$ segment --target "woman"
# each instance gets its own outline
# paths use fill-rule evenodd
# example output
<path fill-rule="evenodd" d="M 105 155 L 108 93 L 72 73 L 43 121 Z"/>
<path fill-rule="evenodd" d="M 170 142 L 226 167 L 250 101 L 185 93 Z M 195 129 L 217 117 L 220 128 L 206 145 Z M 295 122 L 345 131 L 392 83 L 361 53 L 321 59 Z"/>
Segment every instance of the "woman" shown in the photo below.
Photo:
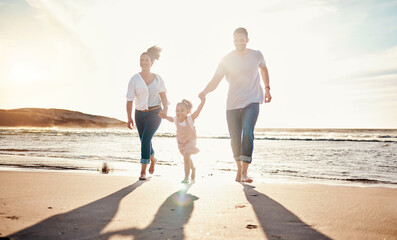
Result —
<path fill-rule="evenodd" d="M 152 144 L 152 139 L 161 122 L 161 119 L 167 116 L 168 104 L 165 85 L 161 77 L 157 74 L 151 72 L 150 70 L 155 60 L 158 60 L 160 55 L 161 49 L 155 46 L 153 46 L 140 55 L 140 62 L 141 72 L 134 75 L 129 82 L 127 94 L 127 102 L 128 128 L 132 129 L 134 123 L 131 116 L 133 103 L 135 99 L 135 122 L 139 134 L 141 145 L 141 171 L 139 179 L 142 180 L 146 180 L 146 172 L 147 166 L 150 162 L 149 173 L 153 174 L 156 161 Z M 163 108 L 160 107 L 162 103 Z"/>

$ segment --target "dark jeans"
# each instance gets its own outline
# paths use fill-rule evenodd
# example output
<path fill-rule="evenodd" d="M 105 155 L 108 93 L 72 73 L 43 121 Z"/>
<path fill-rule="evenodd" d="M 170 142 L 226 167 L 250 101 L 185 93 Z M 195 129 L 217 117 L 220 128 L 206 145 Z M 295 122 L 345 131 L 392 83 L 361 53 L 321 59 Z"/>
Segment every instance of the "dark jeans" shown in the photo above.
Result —
<path fill-rule="evenodd" d="M 231 145 L 234 157 L 236 161 L 241 161 L 251 163 L 252 159 L 254 136 L 254 129 L 259 113 L 259 103 L 253 103 L 244 108 L 229 110 L 227 112 L 227 120 L 231 141 Z"/>
<path fill-rule="evenodd" d="M 155 133 L 160 125 L 162 119 L 158 115 L 161 110 L 161 108 L 154 110 L 145 112 L 137 110 L 135 112 L 135 123 L 138 130 L 139 135 L 141 143 L 141 163 L 146 164 L 150 163 L 150 157 L 154 155 L 154 151 L 152 145 L 152 139 Z"/>

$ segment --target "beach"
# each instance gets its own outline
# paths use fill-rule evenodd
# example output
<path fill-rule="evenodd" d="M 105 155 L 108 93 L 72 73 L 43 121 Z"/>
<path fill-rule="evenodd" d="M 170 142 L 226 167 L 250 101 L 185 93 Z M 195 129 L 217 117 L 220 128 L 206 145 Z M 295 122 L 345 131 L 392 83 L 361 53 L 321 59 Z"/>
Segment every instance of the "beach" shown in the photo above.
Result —
<path fill-rule="evenodd" d="M 0 233 L 0 237 L 8 237 L 12 239 L 397 239 L 397 189 L 368 186 L 363 187 L 320 184 L 279 182 L 255 182 L 251 184 L 235 183 L 229 175 L 221 176 L 203 175 L 193 184 L 181 184 L 179 178 L 174 178 L 157 173 L 147 181 L 137 181 L 137 176 L 122 176 L 111 174 L 41 171 L 0 171 Z"/>

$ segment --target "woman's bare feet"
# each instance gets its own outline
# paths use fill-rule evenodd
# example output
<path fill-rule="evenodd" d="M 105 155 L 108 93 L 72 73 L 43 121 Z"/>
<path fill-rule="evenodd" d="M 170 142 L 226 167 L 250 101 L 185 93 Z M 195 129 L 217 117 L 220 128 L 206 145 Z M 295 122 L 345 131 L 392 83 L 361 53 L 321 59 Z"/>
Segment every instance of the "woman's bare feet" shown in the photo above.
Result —
<path fill-rule="evenodd" d="M 149 169 L 149 173 L 152 174 L 153 174 L 155 169 L 155 165 L 157 161 L 157 160 L 153 155 L 150 160 L 151 160 L 150 166 Z"/>
<path fill-rule="evenodd" d="M 147 180 L 146 175 L 145 173 L 141 173 L 140 178 L 139 176 L 139 180 Z"/>
<path fill-rule="evenodd" d="M 189 182 L 188 178 L 186 178 L 181 182 L 185 184 L 189 183 Z"/>

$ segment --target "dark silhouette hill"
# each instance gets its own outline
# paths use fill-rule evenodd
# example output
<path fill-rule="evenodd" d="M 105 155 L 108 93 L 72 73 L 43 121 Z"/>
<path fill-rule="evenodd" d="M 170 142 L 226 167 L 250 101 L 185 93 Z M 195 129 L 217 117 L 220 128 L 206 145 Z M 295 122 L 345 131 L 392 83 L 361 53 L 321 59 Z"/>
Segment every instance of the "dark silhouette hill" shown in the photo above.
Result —
<path fill-rule="evenodd" d="M 113 118 L 82 113 L 80 112 L 61 109 L 28 108 L 21 108 L 19 109 L 14 109 L 8 110 L 0 109 L 0 126 L 9 127 L 73 127 L 96 128 L 102 128 L 125 127 L 126 123 L 117 119 Z"/>

